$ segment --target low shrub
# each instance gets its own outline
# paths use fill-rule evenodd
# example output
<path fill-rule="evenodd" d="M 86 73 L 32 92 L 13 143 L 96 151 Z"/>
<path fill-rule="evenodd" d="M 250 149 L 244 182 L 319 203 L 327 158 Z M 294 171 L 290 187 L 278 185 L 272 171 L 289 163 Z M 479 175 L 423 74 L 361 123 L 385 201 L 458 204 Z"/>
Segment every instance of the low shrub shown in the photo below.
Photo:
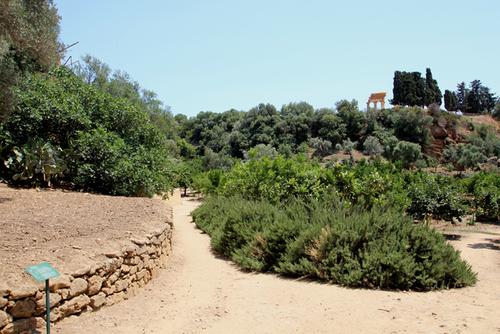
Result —
<path fill-rule="evenodd" d="M 471 177 L 464 180 L 464 183 L 468 191 L 472 195 L 473 201 L 472 206 L 475 207 L 477 218 L 485 220 L 489 220 L 500 221 L 500 173 L 490 173 L 482 172 L 476 174 Z"/>
<path fill-rule="evenodd" d="M 319 165 L 309 161 L 304 158 L 287 159 L 279 155 L 277 158 L 272 160 L 266 157 L 258 160 L 252 160 L 242 163 L 236 164 L 224 177 L 218 190 L 218 193 L 227 197 L 237 194 L 249 199 L 265 199 L 273 203 L 278 203 L 293 197 L 308 198 L 318 198 L 324 195 L 332 186 L 333 180 L 330 172 Z"/>
<path fill-rule="evenodd" d="M 224 173 L 224 171 L 219 169 L 214 169 L 206 172 L 202 172 L 194 175 L 193 178 L 192 185 L 193 189 L 206 195 L 211 194 L 215 194 L 218 190 L 221 184 Z"/>
<path fill-rule="evenodd" d="M 333 195 L 321 200 L 308 201 L 293 200 L 284 205 L 274 205 L 266 201 L 244 199 L 240 197 L 215 197 L 209 199 L 193 213 L 193 218 L 198 227 L 210 234 L 213 248 L 247 270 L 270 271 L 292 276 L 306 276 L 333 283 L 356 287 L 427 290 L 468 286 L 476 283 L 476 275 L 468 264 L 460 259 L 459 253 L 448 244 L 440 233 L 424 225 L 416 225 L 399 210 L 376 207 L 369 209 L 343 202 Z"/>
<path fill-rule="evenodd" d="M 405 182 L 408 195 L 410 202 L 407 212 L 417 219 L 422 219 L 428 217 L 432 217 L 437 219 L 452 220 L 454 217 L 460 219 L 465 213 L 465 209 L 460 190 L 452 178 L 420 172 L 411 172 L 405 174 Z"/>

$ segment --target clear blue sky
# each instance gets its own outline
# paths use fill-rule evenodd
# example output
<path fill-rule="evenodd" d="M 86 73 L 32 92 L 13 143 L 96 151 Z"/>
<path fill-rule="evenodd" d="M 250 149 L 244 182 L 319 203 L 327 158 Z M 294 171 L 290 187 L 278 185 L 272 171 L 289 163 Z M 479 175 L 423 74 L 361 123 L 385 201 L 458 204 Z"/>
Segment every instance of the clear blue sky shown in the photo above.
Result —
<path fill-rule="evenodd" d="M 412 1 L 390 0 L 368 1 L 294 1 L 251 0 L 247 1 L 200 0 L 196 1 L 126 0 L 105 0 L 68 1 L 55 0 L 61 16 L 61 40 L 67 44 L 80 42 L 68 52 L 75 59 L 88 53 L 106 62 L 114 69 L 126 70 L 143 87 L 155 91 L 174 113 L 194 115 L 200 111 L 223 111 L 233 108 L 246 110 L 261 102 L 272 103 L 279 108 L 283 103 L 306 101 L 317 107 L 331 107 L 339 99 L 357 99 L 363 109 L 370 92 L 385 91 L 392 95 L 393 71 L 400 70 L 425 72 L 425 67 L 430 67 L 442 90 L 455 89 L 457 82 L 478 79 L 500 95 L 500 0 L 429 0 Z"/>

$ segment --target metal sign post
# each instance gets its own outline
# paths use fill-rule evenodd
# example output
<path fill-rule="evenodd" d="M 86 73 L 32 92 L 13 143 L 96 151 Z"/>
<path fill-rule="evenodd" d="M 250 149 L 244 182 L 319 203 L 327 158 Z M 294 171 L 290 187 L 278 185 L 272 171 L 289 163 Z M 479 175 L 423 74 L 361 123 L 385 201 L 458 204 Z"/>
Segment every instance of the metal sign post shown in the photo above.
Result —
<path fill-rule="evenodd" d="M 50 334 L 50 298 L 49 279 L 57 277 L 61 274 L 48 262 L 42 262 L 42 263 L 28 267 L 26 270 L 36 281 L 41 282 L 45 281 L 45 293 L 46 315 L 46 333 Z"/>

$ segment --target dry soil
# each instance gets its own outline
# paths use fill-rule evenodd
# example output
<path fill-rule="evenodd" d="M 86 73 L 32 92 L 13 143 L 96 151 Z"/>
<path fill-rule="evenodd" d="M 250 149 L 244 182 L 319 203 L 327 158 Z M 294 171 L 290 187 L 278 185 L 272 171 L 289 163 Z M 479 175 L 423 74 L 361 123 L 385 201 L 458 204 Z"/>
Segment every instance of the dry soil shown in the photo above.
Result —
<path fill-rule="evenodd" d="M 0 288 L 15 288 L 35 284 L 25 271 L 26 266 L 49 260 L 60 272 L 70 274 L 90 263 L 94 263 L 107 252 L 121 250 L 121 244 L 132 237 L 140 237 L 169 220 L 169 207 L 159 199 L 115 197 L 74 192 L 16 189 L 0 184 Z"/>
<path fill-rule="evenodd" d="M 89 313 L 65 319 L 54 327 L 56 333 L 254 333 L 483 333 L 500 333 L 500 233 L 460 232 L 454 230 L 452 243 L 472 265 L 479 275 L 478 285 L 469 288 L 423 293 L 350 289 L 337 286 L 297 280 L 284 279 L 272 274 L 256 274 L 240 272 L 232 263 L 214 256 L 210 250 L 209 237 L 198 230 L 191 221 L 190 212 L 200 203 L 194 200 L 184 199 L 181 205 L 174 207 L 174 227 L 173 254 L 166 270 L 137 296 L 121 303 L 94 313 Z"/>

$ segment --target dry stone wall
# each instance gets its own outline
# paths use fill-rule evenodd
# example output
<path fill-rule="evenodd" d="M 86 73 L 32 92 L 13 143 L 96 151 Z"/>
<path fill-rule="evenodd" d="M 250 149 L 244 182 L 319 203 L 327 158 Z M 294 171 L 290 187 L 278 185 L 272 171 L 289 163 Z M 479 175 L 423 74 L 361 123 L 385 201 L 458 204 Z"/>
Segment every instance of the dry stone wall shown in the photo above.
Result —
<path fill-rule="evenodd" d="M 50 281 L 51 323 L 72 315 L 94 311 L 102 307 L 112 305 L 133 296 L 152 279 L 158 276 L 160 269 L 165 267 L 171 248 L 172 226 L 172 214 L 170 220 L 161 227 L 142 238 L 132 238 L 128 245 L 117 251 L 104 254 L 105 260 L 82 268 L 70 274 L 66 274 L 56 279 Z M 45 299 L 44 284 L 39 284 L 38 287 L 12 290 L 0 290 L 0 334 L 9 334 L 20 333 L 45 326 Z"/>

